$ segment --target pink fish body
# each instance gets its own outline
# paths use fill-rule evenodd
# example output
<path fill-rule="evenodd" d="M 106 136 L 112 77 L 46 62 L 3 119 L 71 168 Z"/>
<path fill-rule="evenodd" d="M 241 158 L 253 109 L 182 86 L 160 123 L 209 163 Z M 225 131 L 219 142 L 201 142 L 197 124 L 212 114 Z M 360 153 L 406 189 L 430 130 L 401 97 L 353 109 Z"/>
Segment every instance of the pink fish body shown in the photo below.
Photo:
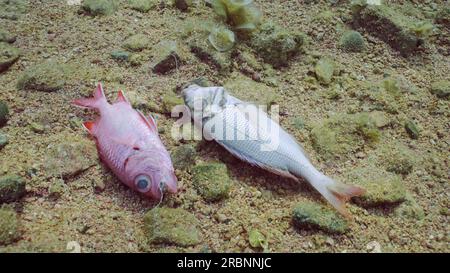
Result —
<path fill-rule="evenodd" d="M 177 180 L 170 157 L 158 134 L 156 124 L 151 116 L 147 119 L 143 114 L 132 107 L 121 91 L 118 92 L 118 97 L 115 103 L 109 104 L 104 94 L 102 86 L 99 82 L 93 98 L 84 98 L 73 101 L 75 105 L 83 107 L 96 109 L 100 113 L 100 117 L 94 122 L 84 122 L 84 126 L 95 139 L 100 157 L 111 169 L 121 181 L 131 188 L 155 199 L 161 199 L 165 189 L 175 194 L 177 190 Z"/>

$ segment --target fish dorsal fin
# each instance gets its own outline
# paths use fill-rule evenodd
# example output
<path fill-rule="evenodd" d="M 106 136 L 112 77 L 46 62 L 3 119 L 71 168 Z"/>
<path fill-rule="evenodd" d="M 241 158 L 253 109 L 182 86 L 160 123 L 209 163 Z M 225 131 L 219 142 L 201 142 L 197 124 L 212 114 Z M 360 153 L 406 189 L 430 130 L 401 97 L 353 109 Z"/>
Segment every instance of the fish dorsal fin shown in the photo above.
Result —
<path fill-rule="evenodd" d="M 138 114 L 139 114 L 142 119 L 148 126 L 153 132 L 157 132 L 157 126 L 155 121 L 151 115 L 149 115 L 149 118 L 146 118 L 143 113 L 138 110 L 136 110 Z"/>
<path fill-rule="evenodd" d="M 94 131 L 96 124 L 95 122 L 91 121 L 87 121 L 83 123 L 83 127 L 90 133 L 88 134 L 94 135 Z"/>
<path fill-rule="evenodd" d="M 117 97 L 116 102 L 126 102 L 127 104 L 131 104 L 130 103 L 126 97 L 125 96 L 122 90 L 119 90 L 118 93 Z"/>

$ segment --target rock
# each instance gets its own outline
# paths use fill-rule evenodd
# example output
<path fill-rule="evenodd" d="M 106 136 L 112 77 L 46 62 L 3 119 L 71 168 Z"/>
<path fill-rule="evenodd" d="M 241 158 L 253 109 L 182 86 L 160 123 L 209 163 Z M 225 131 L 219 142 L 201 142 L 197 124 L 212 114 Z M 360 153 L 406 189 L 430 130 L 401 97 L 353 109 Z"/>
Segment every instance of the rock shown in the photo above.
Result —
<path fill-rule="evenodd" d="M 250 102 L 255 104 L 258 106 L 266 106 L 268 107 L 273 104 L 279 99 L 279 95 L 275 91 L 274 89 L 268 86 L 263 83 L 256 82 L 246 77 L 239 73 L 233 73 L 225 83 L 224 86 L 227 91 L 232 95 L 244 101 Z"/>
<path fill-rule="evenodd" d="M 237 29 L 250 32 L 256 30 L 261 21 L 262 17 L 262 13 L 255 4 L 251 1 L 244 1 L 222 0 L 212 0 L 208 2 L 213 8 L 216 13 L 224 20 L 229 22 Z"/>
<path fill-rule="evenodd" d="M 60 133 L 60 134 L 53 136 L 53 140 L 48 147 L 43 166 L 47 176 L 54 177 L 62 177 L 64 178 L 73 176 L 85 170 L 94 165 L 98 162 L 98 157 L 96 148 L 93 142 L 86 138 L 70 134 Z"/>
<path fill-rule="evenodd" d="M 391 206 L 400 204 L 406 200 L 406 190 L 399 176 L 394 174 L 389 173 L 383 170 L 378 169 L 374 166 L 368 166 L 370 167 L 357 168 L 350 173 L 348 181 L 361 186 L 366 190 L 365 194 L 361 196 L 355 197 L 352 199 L 355 203 L 364 207 Z"/>
<path fill-rule="evenodd" d="M 199 244 L 201 241 L 201 235 L 198 229 L 199 222 L 194 215 L 180 208 L 170 208 L 156 207 L 146 213 L 144 217 L 145 231 L 151 243 L 163 243 L 174 244 L 180 246 L 190 246 Z"/>
<path fill-rule="evenodd" d="M 174 168 L 179 170 L 183 170 L 188 169 L 193 166 L 195 165 L 196 154 L 196 150 L 194 146 L 186 144 L 178 147 L 171 153 L 172 160 Z"/>
<path fill-rule="evenodd" d="M 0 126 L 1 126 L 5 125 L 9 118 L 9 109 L 6 103 L 2 101 L 0 101 Z"/>
<path fill-rule="evenodd" d="M 259 29 L 254 33 L 252 35 L 248 44 L 263 58 L 263 60 L 277 68 L 287 66 L 289 61 L 300 52 L 301 48 L 305 42 L 305 38 L 304 34 L 290 32 L 280 26 L 270 22 L 261 25 Z"/>
<path fill-rule="evenodd" d="M 449 98 L 450 94 L 450 81 L 444 80 L 440 81 L 438 81 L 433 83 L 431 87 L 431 93 L 435 95 L 439 98 Z"/>
<path fill-rule="evenodd" d="M 172 92 L 169 92 L 163 96 L 162 101 L 162 109 L 163 113 L 168 114 L 170 114 L 171 113 L 173 108 L 178 105 L 184 105 L 184 100 L 176 95 L 176 94 Z"/>
<path fill-rule="evenodd" d="M 93 16 L 102 15 L 110 15 L 116 12 L 118 8 L 118 2 L 115 0 L 84 0 L 82 6 L 82 10 L 86 12 L 88 14 Z"/>
<path fill-rule="evenodd" d="M 348 224 L 336 211 L 331 208 L 327 207 L 311 202 L 307 201 L 307 202 L 298 203 L 294 209 L 293 214 L 293 221 L 296 226 L 300 228 L 315 229 L 320 229 L 327 232 L 332 233 L 337 233 L 341 234 L 346 232 L 349 229 Z"/>
<path fill-rule="evenodd" d="M 176 41 L 163 40 L 154 47 L 152 51 L 153 61 L 152 59 L 151 67 L 153 72 L 159 74 L 165 74 L 174 69 L 178 68 L 181 64 L 181 60 L 180 56 L 182 55 Z"/>
<path fill-rule="evenodd" d="M 311 136 L 314 148 L 324 159 L 329 160 L 341 157 L 347 157 L 350 152 L 354 152 L 364 147 L 364 146 L 376 143 L 379 139 L 381 133 L 368 113 L 358 113 L 356 114 L 338 114 L 329 118 L 314 126 L 311 132 Z"/>
<path fill-rule="evenodd" d="M 358 28 L 361 27 L 365 29 L 373 35 L 379 38 L 390 45 L 394 49 L 399 51 L 404 56 L 408 56 L 412 54 L 424 43 L 424 39 L 421 34 L 424 30 L 419 29 L 424 27 L 424 24 L 418 25 L 417 19 L 409 17 L 397 11 L 392 7 L 387 5 L 374 5 L 362 4 L 364 5 L 354 6 L 353 21 L 354 26 Z"/>
<path fill-rule="evenodd" d="M 16 240 L 20 237 L 20 232 L 19 230 L 20 222 L 16 212 L 11 208 L 3 205 L 0 209 L 0 245 L 6 245 L 10 244 Z"/>
<path fill-rule="evenodd" d="M 21 197 L 25 195 L 26 192 L 25 187 L 25 182 L 21 177 L 13 175 L 8 175 L 6 176 L 1 176 L 0 179 L 0 203 L 5 203 L 18 201 Z"/>
<path fill-rule="evenodd" d="M 71 75 L 72 69 L 68 65 L 59 63 L 55 61 L 51 60 L 46 62 L 37 64 L 27 69 L 21 76 L 18 81 L 17 85 L 19 89 L 28 90 L 34 90 L 38 91 L 51 92 L 56 91 L 64 87 L 67 81 Z"/>
<path fill-rule="evenodd" d="M 217 27 L 214 27 L 208 37 L 208 39 L 210 43 L 217 51 L 221 52 L 225 52 L 230 50 L 234 47 L 235 41 L 235 34 L 231 31 L 225 27 L 221 26 Z"/>
<path fill-rule="evenodd" d="M 180 10 L 185 12 L 189 10 L 189 7 L 193 6 L 194 2 L 194 0 L 173 0 L 174 2 L 175 7 L 179 9 Z"/>
<path fill-rule="evenodd" d="M 150 42 L 150 41 L 146 35 L 142 34 L 136 34 L 127 38 L 124 43 L 123 47 L 129 50 L 134 51 L 140 51 L 147 48 L 149 46 Z"/>
<path fill-rule="evenodd" d="M 219 163 L 202 163 L 197 165 L 192 168 L 193 178 L 193 184 L 199 194 L 207 201 L 217 201 L 224 198 L 228 197 L 231 185 L 231 181 L 229 177 L 226 165 Z"/>
<path fill-rule="evenodd" d="M 118 61 L 128 61 L 130 57 L 130 53 L 126 51 L 119 50 L 111 52 L 111 56 L 112 58 Z"/>
<path fill-rule="evenodd" d="M 131 8 L 141 12 L 147 12 L 152 9 L 156 8 L 160 3 L 162 1 L 158 0 L 128 0 L 129 4 Z"/>
<path fill-rule="evenodd" d="M 201 61 L 207 64 L 217 70 L 221 72 L 227 72 L 231 71 L 232 67 L 231 55 L 230 51 L 220 52 L 210 43 L 207 35 L 199 35 L 198 38 L 191 38 L 189 41 L 189 45 L 192 53 Z"/>
<path fill-rule="evenodd" d="M 20 16 L 22 14 L 26 13 L 28 9 L 28 1 L 26 0 L 0 0 L 0 18 L 8 19 L 13 20 L 17 20 Z"/>
<path fill-rule="evenodd" d="M 6 146 L 8 144 L 9 140 L 7 136 L 8 135 L 6 135 L 2 133 L 0 133 L 0 150 Z"/>
<path fill-rule="evenodd" d="M 0 42 L 0 73 L 5 71 L 20 58 L 20 50 L 6 43 L 2 42 Z"/>
<path fill-rule="evenodd" d="M 406 131 L 412 139 L 418 139 L 420 134 L 418 129 L 417 126 L 413 120 L 409 120 L 405 122 L 405 129 Z"/>
<path fill-rule="evenodd" d="M 268 250 L 268 241 L 265 237 L 260 231 L 256 229 L 252 229 L 249 233 L 249 243 L 251 247 L 256 248 L 261 248 L 265 250 Z"/>
<path fill-rule="evenodd" d="M 346 51 L 351 52 L 362 52 L 365 48 L 365 41 L 363 37 L 359 32 L 355 31 L 347 31 L 345 32 L 344 32 L 341 38 L 339 43 L 340 47 Z"/>
<path fill-rule="evenodd" d="M 2 42 L 11 43 L 15 42 L 16 38 L 16 36 L 12 35 L 12 34 L 5 30 L 0 28 L 0 43 Z"/>
<path fill-rule="evenodd" d="M 43 133 L 45 131 L 45 127 L 42 123 L 38 122 L 31 122 L 29 125 L 32 131 L 36 133 Z"/>
<path fill-rule="evenodd" d="M 333 75 L 335 71 L 335 66 L 334 62 L 330 59 L 325 57 L 326 58 L 321 58 L 317 63 L 314 70 L 315 70 L 315 74 L 317 79 L 322 83 L 327 85 L 331 83 Z"/>

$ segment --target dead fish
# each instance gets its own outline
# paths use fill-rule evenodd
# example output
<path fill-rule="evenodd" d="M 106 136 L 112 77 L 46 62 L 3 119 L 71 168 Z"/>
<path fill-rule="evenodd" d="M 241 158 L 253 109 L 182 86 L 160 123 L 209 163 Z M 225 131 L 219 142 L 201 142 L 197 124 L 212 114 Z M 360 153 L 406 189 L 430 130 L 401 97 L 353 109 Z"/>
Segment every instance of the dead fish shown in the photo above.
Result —
<path fill-rule="evenodd" d="M 108 103 L 101 84 L 99 83 L 93 98 L 83 98 L 73 101 L 74 105 L 97 110 L 101 115 L 95 122 L 89 121 L 83 123 L 84 128 L 94 137 L 100 157 L 111 169 L 121 181 L 129 187 L 150 197 L 161 200 L 165 189 L 175 194 L 177 190 L 177 181 L 171 159 L 159 136 L 155 120 L 150 115 L 147 119 L 141 112 L 134 109 L 120 90 L 116 102 L 112 104 Z"/>
<path fill-rule="evenodd" d="M 190 110 L 195 126 L 201 129 L 205 138 L 214 140 L 235 156 L 253 165 L 267 170 L 273 173 L 296 180 L 301 177 L 308 181 L 322 196 L 344 216 L 350 216 L 345 207 L 345 202 L 354 196 L 362 195 L 366 190 L 356 186 L 346 185 L 332 179 L 316 169 L 311 163 L 300 144 L 274 121 L 261 109 L 252 104 L 246 103 L 228 94 L 224 87 L 200 87 L 194 83 L 183 89 L 183 97 L 186 105 Z"/>

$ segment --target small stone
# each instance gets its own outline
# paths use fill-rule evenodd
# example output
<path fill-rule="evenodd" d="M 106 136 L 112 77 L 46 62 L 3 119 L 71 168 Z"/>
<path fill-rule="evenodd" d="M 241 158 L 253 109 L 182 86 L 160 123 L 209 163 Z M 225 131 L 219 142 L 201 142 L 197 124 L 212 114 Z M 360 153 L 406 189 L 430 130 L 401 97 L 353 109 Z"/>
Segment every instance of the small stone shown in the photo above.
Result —
<path fill-rule="evenodd" d="M 16 212 L 11 208 L 3 205 L 0 209 L 0 245 L 6 245 L 10 244 L 16 240 L 20 237 L 20 233 L 19 229 L 20 223 L 19 218 Z"/>
<path fill-rule="evenodd" d="M 330 208 L 308 201 L 309 202 L 305 202 L 297 204 L 293 212 L 293 217 L 294 223 L 297 227 L 301 228 L 314 229 L 320 229 L 327 232 L 340 234 L 344 233 L 349 229 L 348 224 L 336 211 Z"/>
<path fill-rule="evenodd" d="M 4 176 L 0 177 L 0 203 L 4 203 L 13 202 L 18 200 L 23 196 L 24 196 L 26 192 L 25 187 L 25 182 L 21 177 L 13 175 L 6 175 L 8 176 Z"/>
<path fill-rule="evenodd" d="M 199 244 L 201 241 L 201 235 L 198 229 L 199 222 L 193 214 L 180 208 L 172 208 L 156 207 L 146 213 L 144 217 L 145 231 L 151 243 L 164 243 L 173 244 L 181 246 L 190 246 Z"/>
<path fill-rule="evenodd" d="M 15 42 L 16 38 L 15 36 L 5 30 L 4 30 L 0 28 L 0 42 L 12 43 Z"/>
<path fill-rule="evenodd" d="M 434 82 L 431 87 L 431 93 L 435 95 L 439 98 L 448 98 L 450 95 L 450 81 L 442 80 L 443 81 Z"/>
<path fill-rule="evenodd" d="M 5 102 L 1 101 L 0 102 L 0 126 L 1 126 L 5 125 L 9 118 L 9 110 L 8 106 Z"/>
<path fill-rule="evenodd" d="M 103 192 L 105 190 L 106 186 L 104 180 L 100 178 L 94 178 L 93 183 L 94 191 L 97 193 Z"/>
<path fill-rule="evenodd" d="M 165 74 L 172 70 L 177 68 L 181 65 L 180 52 L 179 46 L 178 46 L 176 41 L 164 40 L 159 43 L 153 48 L 152 53 L 153 58 L 151 66 L 153 72 L 159 74 Z"/>
<path fill-rule="evenodd" d="M 261 248 L 265 250 L 268 250 L 268 242 L 266 238 L 260 231 L 256 229 L 252 229 L 249 233 L 249 243 L 251 247 L 256 248 Z"/>
<path fill-rule="evenodd" d="M 84 0 L 82 6 L 82 10 L 83 10 L 88 14 L 93 16 L 102 15 L 110 15 L 116 12 L 118 8 L 118 4 L 116 0 Z"/>
<path fill-rule="evenodd" d="M 413 120 L 408 120 L 405 124 L 405 129 L 406 131 L 412 139 L 418 139 L 420 134 L 418 129 L 417 126 Z"/>
<path fill-rule="evenodd" d="M 7 135 L 0 133 L 0 149 L 4 148 L 7 144 L 8 144 L 9 140 L 7 136 Z"/>
<path fill-rule="evenodd" d="M 365 41 L 363 37 L 359 32 L 355 31 L 346 31 L 342 36 L 340 42 L 340 47 L 349 52 L 362 52 L 365 48 Z"/>
<path fill-rule="evenodd" d="M 196 153 L 195 146 L 186 144 L 178 147 L 171 153 L 172 160 L 174 168 L 179 170 L 183 170 L 188 169 L 193 166 L 195 165 Z"/>
<path fill-rule="evenodd" d="M 117 50 L 112 52 L 111 55 L 112 58 L 118 61 L 128 61 L 130 56 L 130 53 L 126 51 Z"/>
<path fill-rule="evenodd" d="M 20 58 L 20 50 L 4 42 L 0 42 L 0 73 L 1 73 L 5 71 Z"/>
<path fill-rule="evenodd" d="M 225 214 L 221 213 L 217 213 L 214 215 L 214 219 L 215 219 L 220 223 L 224 223 L 228 221 L 228 219 Z"/>
<path fill-rule="evenodd" d="M 134 51 L 140 51 L 147 48 L 149 46 L 150 42 L 149 38 L 146 35 L 142 34 L 136 34 L 127 38 L 124 43 L 123 47 L 129 50 Z"/>
<path fill-rule="evenodd" d="M 331 59 L 327 58 L 321 58 L 317 63 L 315 67 L 315 74 L 318 80 L 322 83 L 327 85 L 331 83 L 333 75 L 335 71 L 335 65 L 333 61 Z"/>
<path fill-rule="evenodd" d="M 71 68 L 64 64 L 59 63 L 53 60 L 51 60 L 46 62 L 37 64 L 27 69 L 18 80 L 18 88 L 25 90 L 32 90 L 50 92 L 56 91 L 64 87 L 67 81 L 71 75 Z"/>
<path fill-rule="evenodd" d="M 182 11 L 188 11 L 189 7 L 193 5 L 193 0 L 173 0 L 176 8 L 177 8 Z"/>
<path fill-rule="evenodd" d="M 45 128 L 43 124 L 38 122 L 31 122 L 30 125 L 31 130 L 36 133 L 43 133 L 45 130 Z"/>
<path fill-rule="evenodd" d="M 141 12 L 147 12 L 152 9 L 156 8 L 160 3 L 162 1 L 158 0 L 128 0 L 129 4 L 131 8 Z"/>
<path fill-rule="evenodd" d="M 207 201 L 217 201 L 229 196 L 228 195 L 230 190 L 231 184 L 231 180 L 228 175 L 228 171 L 226 165 L 219 163 L 202 163 L 193 167 L 192 171 L 193 175 L 193 182 L 194 186 L 199 194 Z"/>

